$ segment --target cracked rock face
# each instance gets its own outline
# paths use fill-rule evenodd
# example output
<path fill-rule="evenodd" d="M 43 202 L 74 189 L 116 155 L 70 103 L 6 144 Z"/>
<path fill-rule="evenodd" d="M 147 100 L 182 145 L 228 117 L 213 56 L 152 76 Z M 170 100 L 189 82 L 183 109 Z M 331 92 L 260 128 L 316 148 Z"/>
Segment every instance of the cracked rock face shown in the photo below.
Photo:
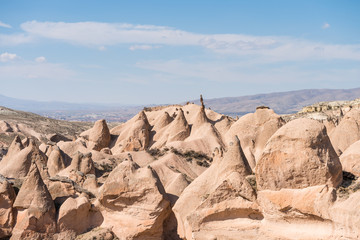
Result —
<path fill-rule="evenodd" d="M 277 131 L 269 140 L 261 157 L 256 166 L 256 174 L 257 186 L 259 190 L 279 190 L 283 188 L 298 189 L 319 185 L 328 184 L 336 188 L 342 181 L 342 168 L 338 157 L 332 146 L 324 125 L 315 120 L 307 119 L 297 119 L 288 123 Z"/>

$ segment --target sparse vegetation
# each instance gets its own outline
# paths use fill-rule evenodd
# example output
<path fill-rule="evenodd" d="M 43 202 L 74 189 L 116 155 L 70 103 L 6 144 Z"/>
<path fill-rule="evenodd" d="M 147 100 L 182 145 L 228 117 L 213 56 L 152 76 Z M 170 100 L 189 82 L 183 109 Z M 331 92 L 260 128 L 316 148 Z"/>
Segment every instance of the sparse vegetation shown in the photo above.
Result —
<path fill-rule="evenodd" d="M 343 172 L 343 179 L 342 184 L 338 187 L 337 192 L 339 197 L 344 198 L 348 198 L 350 194 L 351 194 L 359 190 L 360 190 L 360 182 L 358 181 L 358 177 L 357 177 L 351 173 L 344 171 Z"/>
<path fill-rule="evenodd" d="M 257 177 L 253 174 L 251 175 L 246 176 L 246 179 L 249 183 L 252 188 L 256 191 L 257 191 L 256 178 Z"/>
<path fill-rule="evenodd" d="M 197 152 L 193 150 L 188 150 L 184 152 L 173 147 L 171 149 L 171 152 L 177 155 L 185 158 L 187 162 L 192 162 L 193 159 L 196 159 L 196 162 L 199 166 L 208 167 L 210 166 L 213 160 L 214 159 L 201 152 Z"/>

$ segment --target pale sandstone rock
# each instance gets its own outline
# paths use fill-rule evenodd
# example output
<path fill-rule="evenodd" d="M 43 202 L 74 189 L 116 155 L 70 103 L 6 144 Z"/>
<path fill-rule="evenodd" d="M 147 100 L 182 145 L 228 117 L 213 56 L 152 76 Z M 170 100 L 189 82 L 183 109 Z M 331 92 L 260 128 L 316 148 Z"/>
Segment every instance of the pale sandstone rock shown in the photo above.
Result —
<path fill-rule="evenodd" d="M 250 113 L 243 116 L 234 123 L 225 135 L 225 139 L 228 143 L 236 134 L 239 138 L 241 143 L 241 146 L 250 165 L 253 170 L 255 169 L 256 163 L 259 159 L 263 151 L 268 140 L 278 129 L 284 125 L 284 120 L 271 109 L 257 109 L 254 113 Z"/>
<path fill-rule="evenodd" d="M 0 176 L 0 238 L 4 238 L 10 236 L 11 234 L 12 229 L 15 223 L 15 212 L 13 208 L 13 204 L 15 200 L 16 195 L 14 190 L 11 185 L 6 179 L 6 178 L 1 175 Z"/>
<path fill-rule="evenodd" d="M 221 135 L 212 123 L 211 123 L 206 114 L 204 108 L 200 108 L 195 117 L 191 128 L 190 136 L 182 142 L 175 142 L 171 144 L 167 144 L 170 146 L 174 146 L 175 148 L 186 149 L 193 149 L 191 150 L 202 152 L 208 155 L 212 154 L 215 148 L 221 149 L 225 148 L 225 144 L 223 143 Z"/>
<path fill-rule="evenodd" d="M 19 152 L 23 149 L 24 149 L 24 147 L 20 138 L 17 134 L 14 139 L 8 149 L 7 154 L 9 156 L 11 156 Z"/>
<path fill-rule="evenodd" d="M 13 130 L 10 125 L 10 124 L 5 121 L 1 120 L 0 123 L 0 132 L 4 133 L 9 132 L 13 132 Z"/>
<path fill-rule="evenodd" d="M 9 178 L 19 178 L 27 176 L 29 170 L 31 165 L 32 161 L 34 161 L 38 167 L 42 177 L 47 180 L 48 174 L 46 169 L 47 159 L 46 155 L 42 152 L 41 152 L 33 141 L 30 141 L 29 145 L 25 148 L 21 149 L 20 144 L 16 138 L 14 141 L 15 145 L 12 144 L 12 149 L 3 159 L 0 163 L 0 174 L 1 174 Z"/>
<path fill-rule="evenodd" d="M 160 130 L 158 134 L 154 137 L 155 145 L 154 143 L 153 147 L 161 147 L 165 145 L 167 143 L 177 141 L 183 141 L 188 137 L 190 136 L 190 128 L 188 123 L 184 115 L 184 111 L 180 108 L 177 115 L 173 121 L 165 127 Z"/>
<path fill-rule="evenodd" d="M 352 110 L 345 114 L 345 115 L 338 125 L 333 131 L 329 133 L 330 138 L 333 146 L 338 155 L 340 155 L 353 143 L 359 140 L 360 140 L 360 109 L 352 109 Z"/>
<path fill-rule="evenodd" d="M 47 166 L 48 170 L 50 176 L 54 176 L 60 171 L 64 169 L 65 169 L 65 164 L 59 148 L 60 147 L 54 146 L 48 158 Z"/>
<path fill-rule="evenodd" d="M 91 239 L 108 240 L 120 240 L 116 236 L 111 229 L 106 228 L 102 228 L 98 227 L 99 228 L 92 229 L 92 230 L 88 232 L 83 234 L 76 237 L 76 240 L 87 240 Z"/>
<path fill-rule="evenodd" d="M 33 162 L 28 174 L 17 196 L 13 206 L 18 211 L 16 224 L 13 231 L 12 239 L 27 239 L 38 238 L 39 234 L 46 238 L 56 232 L 55 207 L 50 194 L 45 184 L 42 179 L 39 171 L 35 163 Z"/>
<path fill-rule="evenodd" d="M 85 232 L 89 229 L 96 227 L 96 222 L 92 222 L 93 214 L 90 210 L 91 210 L 91 203 L 86 195 L 83 194 L 75 198 L 70 197 L 62 204 L 59 210 L 57 226 L 59 232 L 68 231 L 74 231 L 77 235 Z"/>
<path fill-rule="evenodd" d="M 89 147 L 94 150 L 99 151 L 103 148 L 105 148 L 109 146 L 111 138 L 109 129 L 107 125 L 105 120 L 99 120 L 97 121 L 96 121 L 92 129 L 90 130 L 89 135 Z"/>
<path fill-rule="evenodd" d="M 360 141 L 356 141 L 356 142 L 349 146 L 340 157 L 341 164 L 344 171 L 349 172 L 353 174 L 358 177 L 360 176 Z"/>
<path fill-rule="evenodd" d="M 261 157 L 257 163 L 256 168 L 256 174 L 257 186 L 259 190 L 278 190 L 285 188 L 299 189 L 318 185 L 329 184 L 329 186 L 337 187 L 342 182 L 342 171 L 341 164 L 331 144 L 324 125 L 315 120 L 305 119 L 297 119 L 288 123 L 277 131 L 269 140 Z"/>
<path fill-rule="evenodd" d="M 72 158 L 71 165 L 57 173 L 60 176 L 64 176 L 69 177 L 73 180 L 77 182 L 76 180 L 71 178 L 71 173 L 79 171 L 84 175 L 89 174 L 93 174 L 95 173 L 95 169 L 94 164 L 92 160 L 92 155 L 93 154 L 89 153 L 84 154 L 80 152 L 77 152 Z"/>
<path fill-rule="evenodd" d="M 104 223 L 100 226 L 107 228 L 112 227 L 113 232 L 121 239 L 161 239 L 164 220 L 170 212 L 169 205 L 169 201 L 164 198 L 165 192 L 159 180 L 152 169 L 148 168 L 140 168 L 137 164 L 132 161 L 124 161 L 113 170 L 105 182 L 100 193 L 99 202 L 99 207 L 104 218 Z"/>
<path fill-rule="evenodd" d="M 149 123 L 146 115 L 144 111 L 142 111 L 132 119 L 125 124 L 121 126 L 120 134 L 115 142 L 114 147 L 115 153 L 119 148 L 121 152 L 122 151 L 139 151 L 148 148 L 150 140 L 150 131 L 151 127 Z"/>
<path fill-rule="evenodd" d="M 150 164 L 150 165 L 156 172 L 159 177 L 161 182 L 164 187 L 170 201 L 172 205 L 174 204 L 180 195 L 183 191 L 190 183 L 192 181 L 206 169 L 202 168 L 195 163 L 193 164 L 188 162 L 183 158 L 172 153 L 171 153 L 164 156 Z"/>
<path fill-rule="evenodd" d="M 180 237 L 188 239 L 206 239 L 206 233 L 209 229 L 208 226 L 213 229 L 222 229 L 221 232 L 231 231 L 231 226 L 226 226 L 220 222 L 230 219 L 243 219 L 252 223 L 263 218 L 255 202 L 256 198 L 255 192 L 245 178 L 252 172 L 241 149 L 239 140 L 236 138 L 229 144 L 229 148 L 222 159 L 215 162 L 202 174 L 191 183 L 182 193 L 173 208 L 176 217 L 178 222 L 178 233 Z"/>

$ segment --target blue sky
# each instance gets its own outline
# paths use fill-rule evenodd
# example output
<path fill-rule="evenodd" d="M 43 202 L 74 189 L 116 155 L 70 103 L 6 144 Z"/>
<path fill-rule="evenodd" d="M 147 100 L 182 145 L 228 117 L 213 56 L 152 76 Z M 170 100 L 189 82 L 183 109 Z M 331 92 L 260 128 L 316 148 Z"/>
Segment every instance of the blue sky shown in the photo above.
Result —
<path fill-rule="evenodd" d="M 127 104 L 174 103 L 195 99 L 201 94 L 208 98 L 236 96 L 311 88 L 351 88 L 360 87 L 360 1 L 330 1 L 283 1 L 279 0 L 219 1 L 85 1 L 34 1 L 0 0 L 0 94 L 23 99 Z"/>

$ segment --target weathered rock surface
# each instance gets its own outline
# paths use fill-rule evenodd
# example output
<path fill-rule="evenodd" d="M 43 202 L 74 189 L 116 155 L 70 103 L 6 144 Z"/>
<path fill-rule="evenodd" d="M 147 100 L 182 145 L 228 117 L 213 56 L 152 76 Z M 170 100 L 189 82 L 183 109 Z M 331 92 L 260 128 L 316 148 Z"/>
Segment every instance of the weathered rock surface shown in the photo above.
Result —
<path fill-rule="evenodd" d="M 236 134 L 239 138 L 245 155 L 248 160 L 250 165 L 253 170 L 255 169 L 256 163 L 259 159 L 265 147 L 265 145 L 269 138 L 285 123 L 280 116 L 276 114 L 273 110 L 269 109 L 257 109 L 255 113 L 251 113 L 243 116 L 234 123 L 230 128 L 226 134 L 225 139 L 229 142 Z"/>
<path fill-rule="evenodd" d="M 12 239 L 127 239 L 157 239 L 191 240 L 224 239 L 228 240 L 247 239 L 267 240 L 300 239 L 315 240 L 324 239 L 360 239 L 360 214 L 358 210 L 360 182 L 358 164 L 360 143 L 355 142 L 350 146 L 356 134 L 357 115 L 352 109 L 341 127 L 333 118 L 299 119 L 284 124 L 283 120 L 271 110 L 262 107 L 236 121 L 202 106 L 189 103 L 183 106 L 177 105 L 146 108 L 132 119 L 108 131 L 105 121 L 100 121 L 72 141 L 64 141 L 51 132 L 54 137 L 53 141 L 44 140 L 39 149 L 31 138 L 16 137 L 9 148 L 0 141 L 1 155 L 7 154 L 0 162 L 0 170 L 7 178 L 0 178 L 0 238 L 12 235 Z M 340 144 L 338 148 L 345 172 L 342 179 L 342 166 L 327 133 L 332 129 Z M 8 125 L 14 132 L 26 130 L 25 126 Z M 6 123 L 0 124 L 5 130 L 9 129 Z M 16 133 L 4 132 L 9 137 Z"/>
<path fill-rule="evenodd" d="M 209 237 L 213 231 L 219 231 L 223 234 L 231 229 L 231 225 L 227 226 L 221 222 L 232 219 L 234 221 L 239 220 L 254 225 L 253 223 L 263 218 L 255 201 L 256 197 L 255 192 L 248 182 L 245 177 L 252 172 L 243 153 L 238 139 L 236 137 L 230 145 L 223 159 L 213 163 L 209 168 L 189 185 L 180 196 L 173 209 L 178 222 L 178 233 L 180 237 L 188 239 L 210 239 Z"/>
<path fill-rule="evenodd" d="M 120 133 L 117 140 L 114 145 L 115 151 L 137 151 L 146 149 L 149 145 L 150 139 L 150 131 L 151 127 L 149 123 L 146 115 L 144 111 L 142 111 L 128 122 L 120 126 L 120 130 L 115 129 L 111 131 L 119 131 Z"/>
<path fill-rule="evenodd" d="M 360 140 L 360 109 L 353 109 L 347 113 L 340 122 L 338 126 L 329 134 L 331 141 L 337 154 L 340 155 L 352 144 L 357 141 Z"/>
<path fill-rule="evenodd" d="M 342 171 L 341 164 L 337 155 L 332 146 L 324 125 L 314 120 L 306 119 L 297 119 L 288 123 L 277 131 L 269 140 L 265 148 L 263 153 L 256 166 L 256 176 L 257 186 L 259 190 L 279 190 L 283 188 L 297 189 L 326 184 L 336 187 L 342 182 Z"/>
<path fill-rule="evenodd" d="M 29 172 L 17 196 L 13 206 L 17 209 L 17 221 L 12 234 L 12 239 L 35 239 L 48 238 L 56 232 L 55 207 L 50 194 L 45 184 L 42 179 L 39 171 L 34 161 L 31 165 Z"/>
<path fill-rule="evenodd" d="M 78 235 L 83 233 L 97 226 L 101 223 L 99 220 L 98 214 L 94 213 L 94 211 L 91 211 L 91 203 L 88 198 L 85 194 L 81 194 L 81 195 L 75 198 L 69 197 L 61 206 L 59 210 L 57 226 L 59 232 L 68 231 L 74 231 Z"/>
<path fill-rule="evenodd" d="M 13 142 L 11 151 L 7 153 L 7 154 L 0 163 L 0 173 L 6 177 L 11 178 L 17 178 L 26 177 L 29 171 L 32 162 L 34 161 L 38 167 L 41 174 L 43 178 L 48 178 L 48 174 L 46 169 L 47 159 L 46 155 L 39 150 L 34 141 L 30 141 L 29 145 L 21 150 L 21 146 L 19 142 L 19 138 L 16 138 Z"/>
<path fill-rule="evenodd" d="M 60 151 L 59 147 L 55 146 L 50 153 L 48 158 L 47 165 L 48 171 L 50 176 L 54 176 L 60 171 L 64 169 L 65 169 L 65 165 L 64 160 Z"/>
<path fill-rule="evenodd" d="M 344 171 L 349 172 L 353 174 L 358 177 L 360 177 L 360 141 L 356 141 L 356 142 L 349 146 L 343 153 L 340 157 L 341 164 Z"/>
<path fill-rule="evenodd" d="M 164 198 L 165 192 L 159 180 L 152 169 L 148 168 L 141 168 L 135 163 L 131 161 L 124 161 L 112 171 L 104 184 L 99 199 L 99 207 L 104 218 L 104 223 L 100 226 L 107 228 L 112 227 L 113 232 L 121 239 L 161 239 L 164 220 L 170 212 L 169 201 Z"/>
<path fill-rule="evenodd" d="M 90 130 L 89 135 L 89 148 L 94 150 L 99 151 L 103 148 L 105 148 L 109 146 L 111 138 L 109 129 L 107 125 L 105 120 L 99 120 L 97 121 L 96 121 L 92 129 Z"/>
<path fill-rule="evenodd" d="M 12 231 L 12 229 L 15 223 L 15 212 L 13 208 L 13 204 L 15 200 L 16 195 L 14 190 L 11 185 L 6 179 L 6 178 L 1 175 L 0 176 L 0 238 L 4 238 L 10 236 Z"/>

